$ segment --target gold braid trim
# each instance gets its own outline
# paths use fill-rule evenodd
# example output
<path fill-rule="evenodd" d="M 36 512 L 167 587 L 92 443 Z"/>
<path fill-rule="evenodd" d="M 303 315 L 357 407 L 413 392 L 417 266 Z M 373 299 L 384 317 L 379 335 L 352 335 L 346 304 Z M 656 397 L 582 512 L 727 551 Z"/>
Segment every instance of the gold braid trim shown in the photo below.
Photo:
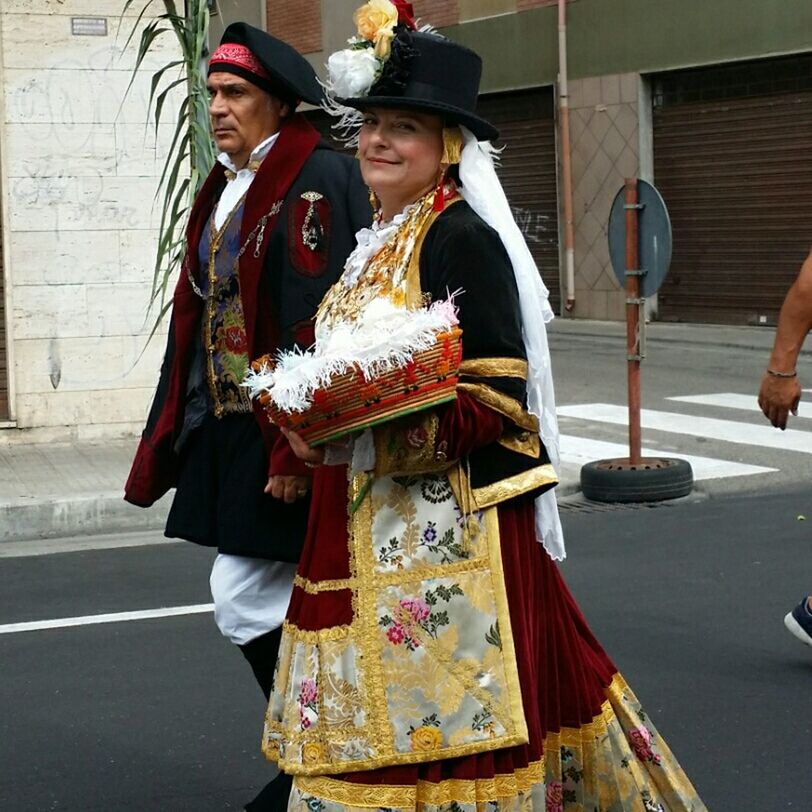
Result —
<path fill-rule="evenodd" d="M 351 626 L 345 625 L 330 627 L 314 631 L 300 629 L 286 620 L 283 625 L 283 634 L 291 636 L 297 641 L 314 644 L 324 641 L 333 642 L 341 641 L 353 636 L 353 631 Z"/>
<path fill-rule="evenodd" d="M 366 579 L 365 583 L 381 587 L 437 578 L 449 577 L 456 574 L 472 572 L 487 569 L 489 565 L 488 560 L 483 556 L 443 564 L 427 565 L 410 567 L 407 571 L 401 570 L 389 572 L 375 572 Z M 320 581 L 314 582 L 297 575 L 294 580 L 294 585 L 298 586 L 308 594 L 316 595 L 322 592 L 337 591 L 347 589 L 356 589 L 359 585 L 358 580 L 353 578 L 330 581 Z"/>
<path fill-rule="evenodd" d="M 475 358 L 461 361 L 460 374 L 475 377 L 505 377 L 527 379 L 528 375 L 528 364 L 526 360 L 518 358 Z"/>
<path fill-rule="evenodd" d="M 323 592 L 340 591 L 354 588 L 356 581 L 351 578 L 328 580 L 315 582 L 305 578 L 297 574 L 294 579 L 294 586 L 298 587 L 308 594 L 313 595 Z"/>
<path fill-rule="evenodd" d="M 537 418 L 526 411 L 519 402 L 489 386 L 484 384 L 460 382 L 457 386 L 458 391 L 466 392 L 484 405 L 503 415 L 522 428 L 537 433 L 539 429 Z"/>
<path fill-rule="evenodd" d="M 358 628 L 360 647 L 360 655 L 366 662 L 363 671 L 364 683 L 361 687 L 365 709 L 370 715 L 367 723 L 371 723 L 373 752 L 382 760 L 380 755 L 388 752 L 395 737 L 392 722 L 389 716 L 387 696 L 381 666 L 383 662 L 382 645 L 379 639 L 376 609 L 377 593 L 372 587 L 354 590 L 354 623 Z M 349 486 L 349 504 L 355 504 L 363 493 L 359 507 L 351 517 L 350 547 L 356 578 L 369 579 L 375 575 L 376 565 L 373 549 L 373 514 L 369 474 L 359 474 L 354 477 Z M 351 769 L 348 764 L 343 766 L 343 770 Z"/>
<path fill-rule="evenodd" d="M 350 723 L 339 725 L 331 725 L 329 732 L 329 739 L 331 744 L 342 744 L 362 738 L 369 738 L 368 725 L 356 726 Z M 313 735 L 310 730 L 300 731 L 287 729 L 280 723 L 272 720 L 267 722 L 267 732 L 276 733 L 283 737 L 287 743 L 298 744 L 313 741 Z M 328 748 L 322 743 L 324 752 Z"/>
<path fill-rule="evenodd" d="M 482 508 L 499 504 L 538 488 L 559 483 L 558 477 L 552 465 L 546 464 L 473 490 L 473 495 L 477 505 Z"/>
<path fill-rule="evenodd" d="M 442 212 L 433 211 L 424 223 L 422 229 L 415 242 L 406 276 L 406 302 L 408 307 L 412 309 L 423 307 L 426 303 L 429 294 L 424 295 L 420 285 L 420 256 L 424 241 L 431 227 Z M 462 197 L 458 194 L 446 201 L 445 209 L 461 201 Z"/>
<path fill-rule="evenodd" d="M 522 768 L 517 768 L 513 774 L 498 774 L 492 778 L 471 780 L 449 779 L 438 783 L 419 781 L 416 786 L 364 785 L 323 777 L 296 777 L 295 782 L 296 789 L 326 802 L 343 804 L 352 808 L 366 808 L 378 810 L 382 807 L 415 808 L 418 803 L 438 805 L 452 803 L 483 803 L 515 798 L 521 793 L 527 793 L 534 787 L 544 783 L 545 766 L 543 759 Z"/>
<path fill-rule="evenodd" d="M 515 453 L 519 453 L 537 460 L 541 453 L 541 441 L 539 435 L 522 430 L 517 433 L 507 433 L 498 440 L 499 444 Z"/>
<path fill-rule="evenodd" d="M 525 743 L 529 742 L 529 734 L 523 707 L 519 674 L 508 601 L 501 550 L 501 540 L 499 527 L 498 512 L 494 507 L 484 512 L 484 522 L 489 542 L 488 547 L 493 592 L 501 639 L 505 678 L 512 728 L 522 738 Z"/>

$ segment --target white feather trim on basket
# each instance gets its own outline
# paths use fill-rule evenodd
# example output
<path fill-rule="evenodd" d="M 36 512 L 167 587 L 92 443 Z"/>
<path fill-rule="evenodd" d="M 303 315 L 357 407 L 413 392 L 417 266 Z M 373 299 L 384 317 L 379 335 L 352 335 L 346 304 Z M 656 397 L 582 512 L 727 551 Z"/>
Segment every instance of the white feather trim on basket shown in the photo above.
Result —
<path fill-rule="evenodd" d="M 427 308 L 411 310 L 395 306 L 389 299 L 381 298 L 370 303 L 355 322 L 337 325 L 324 340 L 305 352 L 297 350 L 280 353 L 273 369 L 266 365 L 258 373 L 250 369 L 243 383 L 253 399 L 266 392 L 280 410 L 290 413 L 307 411 L 312 404 L 315 390 L 328 388 L 333 377 L 344 373 L 355 366 L 368 378 L 373 378 L 395 369 L 405 367 L 416 353 L 430 349 L 436 342 L 438 335 L 448 331 L 458 324 L 457 311 L 451 295 L 447 300 L 437 301 Z"/>

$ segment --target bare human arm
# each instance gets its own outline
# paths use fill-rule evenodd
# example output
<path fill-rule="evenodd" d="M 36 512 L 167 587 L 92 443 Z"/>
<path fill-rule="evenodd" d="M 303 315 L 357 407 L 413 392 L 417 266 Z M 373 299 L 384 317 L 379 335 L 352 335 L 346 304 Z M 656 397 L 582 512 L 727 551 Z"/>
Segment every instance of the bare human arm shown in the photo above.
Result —
<path fill-rule="evenodd" d="M 772 353 L 769 360 L 768 369 L 774 372 L 789 374 L 795 371 L 797 360 L 805 338 L 812 327 L 812 253 L 810 253 L 785 298 L 780 313 Z M 798 377 L 782 377 L 766 372 L 762 379 L 758 397 L 759 406 L 772 425 L 782 430 L 786 428 L 789 412 L 796 416 L 801 395 L 801 387 Z"/>

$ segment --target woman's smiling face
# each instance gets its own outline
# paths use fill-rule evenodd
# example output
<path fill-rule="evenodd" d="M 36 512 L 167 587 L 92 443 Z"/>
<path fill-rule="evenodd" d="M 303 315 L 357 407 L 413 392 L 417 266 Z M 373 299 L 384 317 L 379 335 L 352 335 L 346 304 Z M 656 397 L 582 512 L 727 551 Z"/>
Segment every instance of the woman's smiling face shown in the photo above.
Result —
<path fill-rule="evenodd" d="M 410 110 L 372 108 L 365 111 L 359 138 L 359 155 L 362 175 L 366 183 L 376 194 L 383 204 L 385 219 L 389 218 L 420 197 L 438 182 L 441 170 L 441 160 L 443 153 L 443 121 L 439 116 Z"/>

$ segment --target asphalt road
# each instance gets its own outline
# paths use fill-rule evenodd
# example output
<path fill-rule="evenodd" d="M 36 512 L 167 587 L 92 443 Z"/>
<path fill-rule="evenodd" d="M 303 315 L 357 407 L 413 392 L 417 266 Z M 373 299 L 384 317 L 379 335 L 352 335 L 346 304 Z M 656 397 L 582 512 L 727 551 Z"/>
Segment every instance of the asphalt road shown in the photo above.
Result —
<path fill-rule="evenodd" d="M 570 553 L 563 570 L 588 619 L 696 785 L 711 812 L 770 812 L 812 809 L 812 775 L 808 756 L 812 721 L 812 653 L 783 630 L 782 616 L 812 585 L 812 493 L 804 492 L 714 498 L 655 508 L 564 510 Z M 0 634 L 0 809 L 4 812 L 119 812 L 204 812 L 237 809 L 273 774 L 258 750 L 264 701 L 240 653 L 220 637 L 208 613 L 100 625 Z M 182 543 L 1 559 L 0 624 L 208 602 L 209 552 Z"/>
<path fill-rule="evenodd" d="M 642 369 L 642 408 L 658 412 L 733 422 L 734 439 L 722 440 L 706 434 L 698 427 L 683 434 L 643 426 L 643 445 L 668 454 L 693 455 L 772 468 L 770 473 L 705 480 L 697 484 L 702 491 L 714 495 L 764 492 L 765 488 L 791 488 L 812 480 L 812 454 L 807 442 L 804 451 L 770 446 L 790 437 L 772 428 L 754 404 L 772 342 L 772 331 L 751 330 L 744 339 L 741 329 L 726 332 L 723 326 L 659 324 L 649 325 L 650 339 Z M 603 335 L 567 332 L 568 326 L 553 321 L 550 340 L 558 409 L 581 404 L 589 415 L 589 404 L 627 404 L 627 388 L 625 339 L 617 326 L 600 326 Z M 626 426 L 558 414 L 562 434 L 624 444 L 628 437 Z M 753 411 L 678 401 L 672 398 L 730 393 L 752 398 Z M 811 356 L 803 355 L 797 364 L 803 387 L 812 386 Z M 808 433 L 812 428 L 809 418 L 790 418 L 789 429 Z M 753 441 L 753 431 L 768 436 L 765 445 Z M 803 409 L 812 396 L 808 390 L 803 396 Z"/>

